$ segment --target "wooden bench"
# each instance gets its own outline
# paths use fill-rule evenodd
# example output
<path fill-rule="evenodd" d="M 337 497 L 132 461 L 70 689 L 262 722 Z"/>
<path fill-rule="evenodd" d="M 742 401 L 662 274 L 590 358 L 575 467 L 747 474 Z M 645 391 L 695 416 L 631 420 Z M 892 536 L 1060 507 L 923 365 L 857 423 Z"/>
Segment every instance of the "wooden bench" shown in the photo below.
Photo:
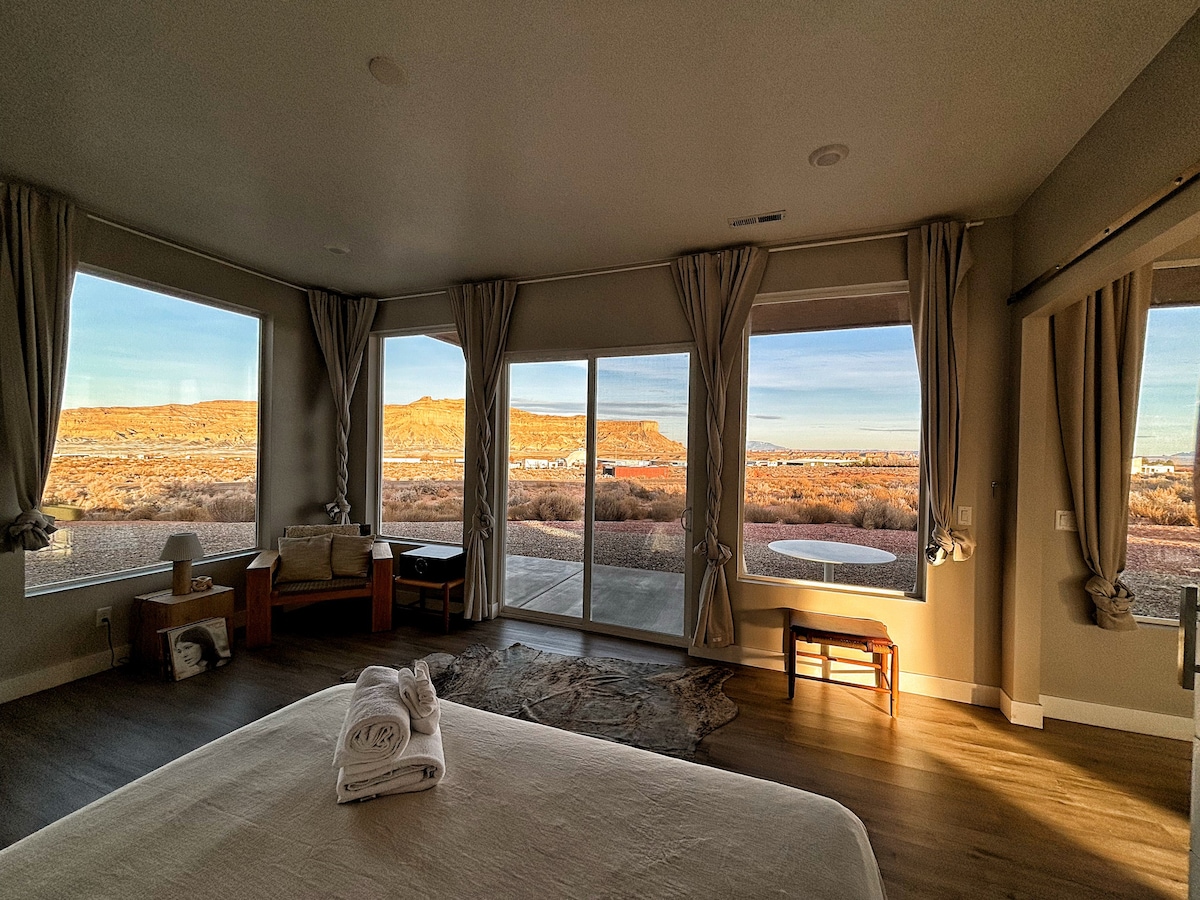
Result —
<path fill-rule="evenodd" d="M 784 651 L 787 669 L 789 699 L 794 698 L 796 677 L 890 694 L 890 716 L 898 717 L 899 687 L 899 650 L 889 636 L 885 625 L 880 621 L 787 609 L 788 623 L 784 633 Z M 861 684 L 832 678 L 829 665 L 834 662 L 858 665 L 874 670 L 875 684 Z M 823 673 L 819 676 L 800 674 L 796 672 L 798 656 L 821 660 Z M 872 654 L 871 660 L 845 658 L 829 655 L 828 646 L 858 649 Z M 797 641 L 820 645 L 821 653 L 796 650 Z M 885 666 L 884 656 L 890 664 Z"/>
<path fill-rule="evenodd" d="M 442 607 L 443 631 L 448 634 L 450 630 L 450 609 L 451 591 L 464 585 L 466 578 L 461 576 L 444 582 L 438 582 L 400 576 L 395 576 L 394 585 L 399 588 L 410 590 L 416 588 L 419 597 L 420 607 L 424 611 L 426 600 L 426 590 L 432 590 L 440 592 L 442 596 Z"/>

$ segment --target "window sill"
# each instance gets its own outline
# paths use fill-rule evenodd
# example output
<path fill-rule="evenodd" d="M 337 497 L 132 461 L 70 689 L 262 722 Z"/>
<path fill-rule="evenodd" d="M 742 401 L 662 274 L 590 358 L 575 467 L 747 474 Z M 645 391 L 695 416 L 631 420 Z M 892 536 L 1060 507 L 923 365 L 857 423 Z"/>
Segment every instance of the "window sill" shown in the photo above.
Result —
<path fill-rule="evenodd" d="M 171 563 L 158 563 L 153 565 L 73 579 L 69 581 L 53 582 L 25 588 L 25 597 L 29 598 L 49 595 L 119 582 L 161 573 L 170 573 L 172 569 Z M 194 568 L 205 564 L 247 557 L 259 552 L 257 548 L 246 548 L 212 555 L 193 561 Z"/>
<path fill-rule="evenodd" d="M 1136 622 L 1140 625 L 1175 628 L 1176 630 L 1179 626 L 1179 619 L 1171 619 L 1137 615 L 1132 616 Z"/>

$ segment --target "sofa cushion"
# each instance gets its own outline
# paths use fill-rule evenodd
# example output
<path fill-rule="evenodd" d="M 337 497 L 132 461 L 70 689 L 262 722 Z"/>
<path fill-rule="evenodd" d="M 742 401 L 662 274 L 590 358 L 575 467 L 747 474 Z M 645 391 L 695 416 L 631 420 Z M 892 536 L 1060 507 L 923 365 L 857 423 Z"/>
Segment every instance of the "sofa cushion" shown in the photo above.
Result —
<path fill-rule="evenodd" d="M 331 561 L 332 535 L 327 534 L 322 536 L 279 538 L 280 566 L 275 578 L 275 583 L 282 583 L 331 579 L 332 575 Z"/>
<path fill-rule="evenodd" d="M 333 577 L 351 577 L 364 578 L 368 576 L 374 538 L 370 536 L 352 536 L 335 533 L 332 537 L 331 564 Z"/>
<path fill-rule="evenodd" d="M 289 538 L 296 537 L 306 537 L 330 534 L 338 534 L 356 536 L 362 534 L 362 526 L 355 524 L 338 525 L 332 524 L 321 524 L 319 525 L 292 525 L 285 528 L 284 536 Z"/>

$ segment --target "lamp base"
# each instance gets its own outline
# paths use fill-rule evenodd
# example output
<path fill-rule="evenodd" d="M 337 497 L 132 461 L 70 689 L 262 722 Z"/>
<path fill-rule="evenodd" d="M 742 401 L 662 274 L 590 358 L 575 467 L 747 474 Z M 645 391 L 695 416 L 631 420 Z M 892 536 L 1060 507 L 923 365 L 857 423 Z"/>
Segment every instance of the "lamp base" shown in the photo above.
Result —
<path fill-rule="evenodd" d="M 191 584 L 192 580 L 191 572 L 193 563 L 189 560 L 178 560 L 173 562 L 172 577 L 172 596 L 185 596 L 192 592 Z"/>

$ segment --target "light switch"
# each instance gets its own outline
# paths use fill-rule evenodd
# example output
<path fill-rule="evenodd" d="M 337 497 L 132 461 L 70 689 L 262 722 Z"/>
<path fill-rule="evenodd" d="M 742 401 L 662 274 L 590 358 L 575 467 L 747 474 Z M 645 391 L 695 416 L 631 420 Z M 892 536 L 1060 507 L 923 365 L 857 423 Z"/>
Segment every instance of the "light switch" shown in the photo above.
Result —
<path fill-rule="evenodd" d="M 1073 510 L 1056 510 L 1055 527 L 1057 531 L 1078 531 L 1075 514 Z"/>
<path fill-rule="evenodd" d="M 957 518 L 959 526 L 971 526 L 973 522 L 973 508 L 969 506 L 959 506 Z"/>

